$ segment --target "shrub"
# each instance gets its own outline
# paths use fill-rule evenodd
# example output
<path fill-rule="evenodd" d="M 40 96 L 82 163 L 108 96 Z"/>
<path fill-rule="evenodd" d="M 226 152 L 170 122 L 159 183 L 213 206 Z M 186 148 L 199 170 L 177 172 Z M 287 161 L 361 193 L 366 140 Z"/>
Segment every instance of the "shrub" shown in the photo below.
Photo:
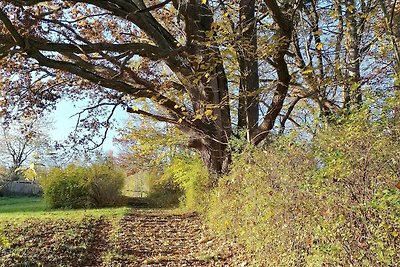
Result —
<path fill-rule="evenodd" d="M 361 113 L 352 115 L 335 127 L 321 133 L 314 143 L 315 157 L 320 160 L 321 166 L 315 173 L 313 177 L 314 191 L 324 197 L 325 201 L 333 203 L 328 207 L 333 213 L 342 216 L 342 222 L 337 224 L 336 233 L 336 239 L 340 247 L 335 256 L 345 265 L 374 266 L 395 266 L 400 260 L 398 252 L 400 248 L 400 240 L 398 236 L 400 232 L 400 192 L 395 186 L 400 179 L 400 142 L 399 127 L 388 124 L 385 119 L 373 121 L 368 111 L 362 111 Z M 329 244 L 329 240 L 325 239 L 320 245 Z"/>
<path fill-rule="evenodd" d="M 92 205 L 97 207 L 114 206 L 118 204 L 120 199 L 122 189 L 124 185 L 125 179 L 125 175 L 122 171 L 118 169 L 110 162 L 99 164 L 93 164 L 89 169 L 90 173 L 88 181 L 89 194 L 91 201 Z"/>
<path fill-rule="evenodd" d="M 150 205 L 156 207 L 174 207 L 179 205 L 180 199 L 183 195 L 183 191 L 179 185 L 174 181 L 170 179 L 164 179 L 166 178 L 161 179 L 156 176 L 158 175 L 152 175 L 150 181 L 150 190 L 148 196 L 148 200 Z"/>
<path fill-rule="evenodd" d="M 400 142 L 398 129 L 371 120 L 367 115 L 364 113 L 351 116 L 318 134 L 311 144 L 299 141 L 294 138 L 282 138 L 264 150 L 257 148 L 247 147 L 235 158 L 231 173 L 220 181 L 220 185 L 213 194 L 207 215 L 210 226 L 219 232 L 235 239 L 254 255 L 254 264 L 266 266 L 395 266 L 400 260 L 398 252 L 400 248 L 400 192 L 395 186 L 400 179 Z"/>
<path fill-rule="evenodd" d="M 208 190 L 209 179 L 207 170 L 204 166 L 200 158 L 195 155 L 180 155 L 174 157 L 169 165 L 165 168 L 163 173 L 159 179 L 152 182 L 150 190 L 149 198 L 159 206 L 171 206 L 180 204 L 182 209 L 194 211 L 198 211 L 203 208 L 207 199 L 203 196 Z"/>
<path fill-rule="evenodd" d="M 209 186 L 209 179 L 208 172 L 200 158 L 196 155 L 181 155 L 174 158 L 172 162 L 165 170 L 162 179 L 172 181 L 179 186 L 183 193 L 180 199 L 181 207 L 187 210 L 198 211 L 204 207 L 206 202 L 205 194 L 207 194 Z"/>
<path fill-rule="evenodd" d="M 94 164 L 89 167 L 70 165 L 64 169 L 60 168 L 52 168 L 41 182 L 44 189 L 45 198 L 52 208 L 75 208 L 100 207 L 116 205 L 118 203 L 124 180 L 124 174 L 108 162 L 100 164 Z"/>
<path fill-rule="evenodd" d="M 86 178 L 86 168 L 73 165 L 69 165 L 66 169 L 54 168 L 49 171 L 45 178 L 41 180 L 45 195 L 45 198 L 49 205 L 54 208 L 80 208 L 90 206 L 88 188 Z"/>

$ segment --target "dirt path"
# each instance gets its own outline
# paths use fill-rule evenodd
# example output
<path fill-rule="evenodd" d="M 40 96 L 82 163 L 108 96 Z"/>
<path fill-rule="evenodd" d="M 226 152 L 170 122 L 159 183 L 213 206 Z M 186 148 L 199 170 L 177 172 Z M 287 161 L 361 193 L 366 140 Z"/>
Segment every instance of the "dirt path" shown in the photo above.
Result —
<path fill-rule="evenodd" d="M 237 266 L 238 262 L 234 259 L 233 254 L 227 246 L 221 244 L 219 240 L 213 239 L 206 235 L 201 223 L 199 217 L 193 214 L 179 215 L 169 215 L 167 212 L 146 210 L 134 210 L 122 219 L 119 224 L 119 229 L 114 229 L 115 233 L 111 235 L 109 245 L 111 246 L 108 253 L 104 258 L 103 266 Z"/>

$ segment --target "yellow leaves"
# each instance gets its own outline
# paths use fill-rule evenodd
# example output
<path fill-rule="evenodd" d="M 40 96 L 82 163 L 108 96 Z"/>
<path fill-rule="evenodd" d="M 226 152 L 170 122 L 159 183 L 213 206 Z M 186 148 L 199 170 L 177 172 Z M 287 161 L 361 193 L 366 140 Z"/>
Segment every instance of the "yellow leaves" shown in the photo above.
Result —
<path fill-rule="evenodd" d="M 353 92 L 357 90 L 360 86 L 360 83 L 358 82 L 356 82 L 352 84 L 350 90 Z"/>
<path fill-rule="evenodd" d="M 352 5 L 349 5 L 347 8 L 347 10 L 351 13 L 353 13 L 355 9 L 356 8 Z"/>
<path fill-rule="evenodd" d="M 323 44 L 321 43 L 317 43 L 316 46 L 317 51 L 318 50 L 322 50 L 323 46 Z"/>
<path fill-rule="evenodd" d="M 192 120 L 192 121 L 201 120 L 203 117 L 203 115 L 201 114 L 196 114 Z"/>
<path fill-rule="evenodd" d="M 322 34 L 322 30 L 316 30 L 318 31 L 314 31 L 314 35 L 321 36 Z"/>
<path fill-rule="evenodd" d="M 217 118 L 218 117 L 213 114 L 213 108 L 211 107 L 207 107 L 205 111 L 202 113 L 195 114 L 195 115 L 192 119 L 192 121 L 201 120 L 205 118 L 209 119 L 210 120 L 216 120 Z M 210 106 L 212 105 L 208 105 L 206 106 Z"/>
<path fill-rule="evenodd" d="M 208 38 L 212 38 L 214 34 L 214 31 L 212 30 L 208 31 L 207 30 L 206 34 Z"/>
<path fill-rule="evenodd" d="M 313 68 L 311 67 L 306 67 L 302 72 L 303 75 L 309 75 L 313 73 Z"/>
<path fill-rule="evenodd" d="M 39 7 L 46 8 L 50 10 L 56 10 L 60 8 L 59 6 L 52 4 L 51 4 L 48 2 L 40 2 L 42 3 L 38 3 L 37 6 Z"/>
<path fill-rule="evenodd" d="M 204 77 L 205 77 L 207 82 L 210 82 L 212 78 L 210 74 L 211 73 L 206 72 L 204 75 Z"/>
<path fill-rule="evenodd" d="M 128 67 L 132 68 L 130 69 L 138 70 L 141 64 L 142 63 L 138 60 L 133 60 L 129 62 Z"/>
<path fill-rule="evenodd" d="M 207 0 L 202 0 L 202 4 L 205 5 L 207 4 Z"/>
<path fill-rule="evenodd" d="M 204 115 L 208 117 L 211 117 L 213 113 L 214 112 L 210 109 L 209 109 L 205 111 Z"/>
<path fill-rule="evenodd" d="M 10 248 L 11 246 L 11 242 L 5 237 L 7 236 L 2 235 L 0 241 L 0 247 L 5 248 Z"/>

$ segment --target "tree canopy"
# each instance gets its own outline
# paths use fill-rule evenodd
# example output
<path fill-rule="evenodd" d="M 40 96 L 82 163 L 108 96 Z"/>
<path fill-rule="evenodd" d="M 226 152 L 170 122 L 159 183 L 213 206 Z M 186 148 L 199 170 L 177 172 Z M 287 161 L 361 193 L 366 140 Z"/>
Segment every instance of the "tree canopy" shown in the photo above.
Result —
<path fill-rule="evenodd" d="M 343 1 L 293 0 L 286 1 L 268 0 L 164 0 L 85 0 L 81 1 L 3 0 L 0 4 L 0 38 L 2 115 L 9 118 L 19 113 L 29 114 L 53 107 L 63 97 L 78 99 L 88 97 L 91 101 L 91 110 L 101 107 L 111 107 L 111 114 L 119 104 L 131 113 L 173 124 L 189 136 L 189 146 L 198 150 L 210 171 L 223 174 L 230 162 L 229 139 L 241 131 L 245 132 L 248 141 L 256 145 L 262 143 L 274 131 L 284 132 L 289 129 L 313 122 L 315 111 L 328 120 L 356 109 L 363 103 L 364 92 L 371 91 L 387 97 L 394 96 L 399 82 L 400 3 L 395 0 L 347 0 Z M 113 123 L 108 115 L 105 120 L 83 120 L 83 124 L 94 131 L 102 127 L 108 128 Z"/>

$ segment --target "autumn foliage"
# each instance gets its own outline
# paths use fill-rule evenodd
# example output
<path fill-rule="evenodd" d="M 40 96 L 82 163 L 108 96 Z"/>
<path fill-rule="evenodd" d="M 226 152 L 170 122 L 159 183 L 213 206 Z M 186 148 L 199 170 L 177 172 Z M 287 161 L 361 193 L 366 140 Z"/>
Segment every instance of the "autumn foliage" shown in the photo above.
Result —
<path fill-rule="evenodd" d="M 271 147 L 263 148 L 246 147 L 241 154 L 237 156 L 230 175 L 223 178 L 218 189 L 214 193 L 209 207 L 208 218 L 210 225 L 219 232 L 236 240 L 247 248 L 247 252 L 253 255 L 254 265 L 270 266 L 396 266 L 400 259 L 398 254 L 400 241 L 400 191 L 396 186 L 400 179 L 399 128 L 391 126 L 381 121 L 371 121 L 367 111 L 339 121 L 333 126 L 319 132 L 311 144 L 300 140 L 298 136 L 287 138 L 280 138 Z"/>

